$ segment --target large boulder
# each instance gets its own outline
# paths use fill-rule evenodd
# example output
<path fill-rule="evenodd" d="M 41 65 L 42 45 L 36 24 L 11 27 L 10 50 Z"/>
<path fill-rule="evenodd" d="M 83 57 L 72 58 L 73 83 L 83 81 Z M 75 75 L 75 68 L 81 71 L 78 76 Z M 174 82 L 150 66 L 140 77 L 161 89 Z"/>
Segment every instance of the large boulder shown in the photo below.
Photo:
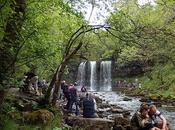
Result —
<path fill-rule="evenodd" d="M 128 118 L 120 117 L 115 117 L 114 122 L 113 130 L 129 130 L 130 128 L 130 120 Z"/>
<path fill-rule="evenodd" d="M 39 110 L 31 112 L 24 112 L 23 114 L 25 121 L 33 123 L 44 123 L 45 124 L 53 120 L 54 116 L 55 115 L 51 112 L 47 110 L 43 109 L 42 109 L 40 110 Z"/>
<path fill-rule="evenodd" d="M 66 123 L 72 126 L 74 127 L 72 128 L 81 128 L 79 129 L 83 128 L 83 130 L 108 130 L 112 129 L 114 122 L 115 121 L 101 118 L 86 118 L 74 116 L 68 116 L 66 120 Z"/>

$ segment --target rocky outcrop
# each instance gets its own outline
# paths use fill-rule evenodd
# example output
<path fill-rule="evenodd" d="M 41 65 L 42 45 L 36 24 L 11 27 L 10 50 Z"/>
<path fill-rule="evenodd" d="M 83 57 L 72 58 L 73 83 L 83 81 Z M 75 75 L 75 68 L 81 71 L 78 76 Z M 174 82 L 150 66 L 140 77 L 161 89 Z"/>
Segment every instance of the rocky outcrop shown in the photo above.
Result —
<path fill-rule="evenodd" d="M 115 117 L 114 122 L 115 122 L 113 128 L 113 130 L 130 130 L 131 129 L 130 124 L 130 120 L 128 118 L 120 117 Z"/>
<path fill-rule="evenodd" d="M 45 124 L 53 120 L 54 116 L 53 113 L 47 110 L 43 109 L 44 110 L 39 110 L 31 112 L 24 112 L 23 114 L 25 121 L 27 121 L 31 123 L 40 123 Z"/>
<path fill-rule="evenodd" d="M 124 109 L 116 105 L 112 105 L 110 104 L 102 98 L 99 97 L 103 97 L 103 95 L 99 95 L 98 97 L 98 94 L 94 92 L 94 94 L 96 94 L 95 98 L 97 103 L 98 108 L 97 113 L 99 117 L 100 118 L 84 118 L 81 116 L 77 117 L 72 115 L 67 115 L 65 119 L 67 124 L 72 126 L 74 128 L 78 128 L 88 130 L 112 130 L 131 130 L 130 123 L 130 113 L 128 110 L 124 110 Z M 131 99 L 127 99 L 125 100 L 129 100 Z"/>
<path fill-rule="evenodd" d="M 39 103 L 41 99 L 41 97 L 37 96 L 33 93 L 27 93 L 21 92 L 19 88 L 10 88 L 7 92 L 5 101 L 6 100 L 8 102 L 12 102 L 17 109 L 21 111 L 33 111 L 33 108 L 37 106 L 38 106 Z"/>
<path fill-rule="evenodd" d="M 115 68 L 113 71 L 114 74 L 112 75 L 115 77 L 122 77 L 133 76 L 142 74 L 147 71 L 149 71 L 151 66 L 153 66 L 153 65 L 152 61 L 142 61 L 137 60 L 133 61 L 126 63 L 122 65 L 117 65 L 119 64 L 115 65 L 114 69 Z"/>
<path fill-rule="evenodd" d="M 100 118 L 86 118 L 74 116 L 69 116 L 68 118 L 67 116 L 66 123 L 72 126 L 74 127 L 72 128 L 83 128 L 83 130 L 108 130 L 112 129 L 113 125 L 114 125 L 114 121 L 112 120 Z"/>

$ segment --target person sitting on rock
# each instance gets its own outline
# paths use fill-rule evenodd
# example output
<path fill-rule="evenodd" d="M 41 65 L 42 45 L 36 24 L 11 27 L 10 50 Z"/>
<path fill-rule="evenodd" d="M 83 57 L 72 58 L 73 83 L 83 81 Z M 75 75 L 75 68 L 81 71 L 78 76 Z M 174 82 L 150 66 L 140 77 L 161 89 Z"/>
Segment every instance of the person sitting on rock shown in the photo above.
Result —
<path fill-rule="evenodd" d="M 169 130 L 167 126 L 167 122 L 165 118 L 161 113 L 162 112 L 158 111 L 155 105 L 150 105 L 148 114 L 149 114 L 150 117 L 152 121 L 153 125 L 161 129 L 162 130 Z M 158 121 L 158 117 L 159 119 L 162 121 Z"/>
<path fill-rule="evenodd" d="M 150 120 L 150 118 L 148 114 L 149 108 L 150 107 L 146 104 L 142 104 L 139 110 L 135 113 L 131 119 L 131 126 L 133 130 L 162 130 L 160 129 L 159 128 L 154 126 Z"/>
<path fill-rule="evenodd" d="M 93 95 L 87 93 L 85 98 L 84 98 L 82 102 L 83 112 L 83 117 L 88 118 L 97 118 L 98 116 L 96 112 L 97 108 L 95 99 L 91 96 Z"/>

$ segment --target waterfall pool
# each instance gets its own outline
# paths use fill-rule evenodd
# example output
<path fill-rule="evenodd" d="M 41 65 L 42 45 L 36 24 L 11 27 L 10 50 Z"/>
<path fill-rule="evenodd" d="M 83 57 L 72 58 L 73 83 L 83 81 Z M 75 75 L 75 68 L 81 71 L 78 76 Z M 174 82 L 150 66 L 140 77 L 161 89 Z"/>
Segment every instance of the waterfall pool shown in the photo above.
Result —
<path fill-rule="evenodd" d="M 126 110 L 129 110 L 131 113 L 131 117 L 134 113 L 139 107 L 141 103 L 139 100 L 140 100 L 140 98 L 134 97 L 129 97 L 129 98 L 133 100 L 125 101 L 122 99 L 125 97 L 127 97 L 123 94 L 115 92 L 109 91 L 107 92 L 94 92 L 94 94 L 104 100 L 110 104 L 118 105 L 119 106 Z M 167 120 L 170 128 L 171 130 L 175 130 L 175 106 L 173 110 L 167 107 L 158 107 L 159 111 L 161 111 Z"/>

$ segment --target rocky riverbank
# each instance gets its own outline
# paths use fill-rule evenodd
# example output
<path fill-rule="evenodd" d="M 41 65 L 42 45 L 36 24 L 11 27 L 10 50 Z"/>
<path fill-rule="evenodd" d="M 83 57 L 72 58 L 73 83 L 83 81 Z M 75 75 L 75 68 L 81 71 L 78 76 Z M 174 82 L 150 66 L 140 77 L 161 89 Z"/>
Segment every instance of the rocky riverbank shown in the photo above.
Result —
<path fill-rule="evenodd" d="M 84 118 L 80 115 L 81 116 L 76 116 L 73 114 L 67 114 L 66 110 L 64 108 L 66 102 L 62 100 L 58 100 L 56 108 L 48 107 L 47 108 L 47 104 L 42 104 L 42 97 L 31 93 L 25 93 L 21 92 L 18 88 L 12 88 L 7 91 L 5 100 L 4 101 L 5 108 L 3 108 L 4 110 L 8 108 L 12 108 L 12 110 L 8 111 L 7 110 L 8 114 L 4 111 L 0 114 L 4 114 L 4 120 L 2 116 L 1 121 L 6 120 L 5 116 L 10 118 L 7 118 L 11 121 L 13 120 L 15 127 L 21 130 L 23 129 L 27 129 L 26 127 L 32 126 L 33 127 L 41 128 L 45 129 L 48 124 L 53 124 L 54 120 L 58 121 L 57 126 L 61 127 L 63 130 L 67 128 L 72 129 L 93 130 L 108 130 L 112 129 L 114 130 L 119 128 L 125 130 L 129 128 L 130 128 L 129 121 L 130 112 L 116 105 L 111 105 L 98 96 L 95 97 L 97 102 L 98 110 L 97 112 L 99 116 L 99 118 Z M 2 127 L 0 124 L 0 128 L 4 127 L 2 123 Z M 49 129 L 47 130 L 51 130 L 53 129 Z M 5 106 L 8 105 L 10 106 Z M 60 122 L 61 124 L 58 123 Z"/>
<path fill-rule="evenodd" d="M 62 100 L 57 101 L 57 106 L 56 108 L 46 107 L 48 105 L 44 103 L 44 107 L 39 105 L 43 104 L 41 102 L 42 97 L 36 96 L 33 94 L 29 94 L 20 92 L 17 88 L 13 88 L 8 91 L 7 96 L 4 102 L 8 102 L 12 104 L 15 111 L 10 112 L 9 115 L 20 125 L 24 123 L 31 124 L 39 124 L 46 125 L 52 122 L 56 119 L 57 125 L 63 129 L 63 130 L 67 128 L 71 129 L 86 130 L 132 130 L 130 124 L 131 110 L 129 109 L 127 110 L 120 106 L 116 104 L 111 104 L 106 100 L 104 99 L 105 97 L 104 93 L 92 92 L 95 96 L 97 102 L 98 110 L 97 112 L 99 116 L 99 118 L 83 118 L 81 115 L 82 115 L 82 111 L 80 116 L 76 116 L 73 114 L 67 114 L 66 110 L 64 108 L 66 102 Z M 127 96 L 121 96 L 123 97 L 119 100 L 122 102 L 129 101 L 127 102 L 132 102 L 133 98 L 125 97 Z M 115 98 L 114 95 L 110 95 L 110 92 L 108 95 L 109 100 L 112 100 L 109 98 Z M 146 98 L 141 98 L 142 101 L 148 101 L 148 99 Z M 61 124 L 57 123 L 59 122 L 56 118 L 60 117 L 59 121 L 60 120 L 61 120 Z M 135 106 L 139 106 L 139 104 L 135 104 Z M 136 108 L 132 111 L 132 112 L 136 110 Z M 156 100 L 153 101 L 156 102 Z"/>
<path fill-rule="evenodd" d="M 75 128 L 86 130 L 117 130 L 121 129 L 122 130 L 126 130 L 131 129 L 130 122 L 130 112 L 116 105 L 111 105 L 103 100 L 103 99 L 98 96 L 95 96 L 96 101 L 97 103 L 98 109 L 97 113 L 99 117 L 100 118 L 83 118 L 81 115 L 77 117 L 77 116 L 70 114 L 72 115 L 67 115 L 66 111 L 63 108 L 65 120 L 65 123 Z"/>

